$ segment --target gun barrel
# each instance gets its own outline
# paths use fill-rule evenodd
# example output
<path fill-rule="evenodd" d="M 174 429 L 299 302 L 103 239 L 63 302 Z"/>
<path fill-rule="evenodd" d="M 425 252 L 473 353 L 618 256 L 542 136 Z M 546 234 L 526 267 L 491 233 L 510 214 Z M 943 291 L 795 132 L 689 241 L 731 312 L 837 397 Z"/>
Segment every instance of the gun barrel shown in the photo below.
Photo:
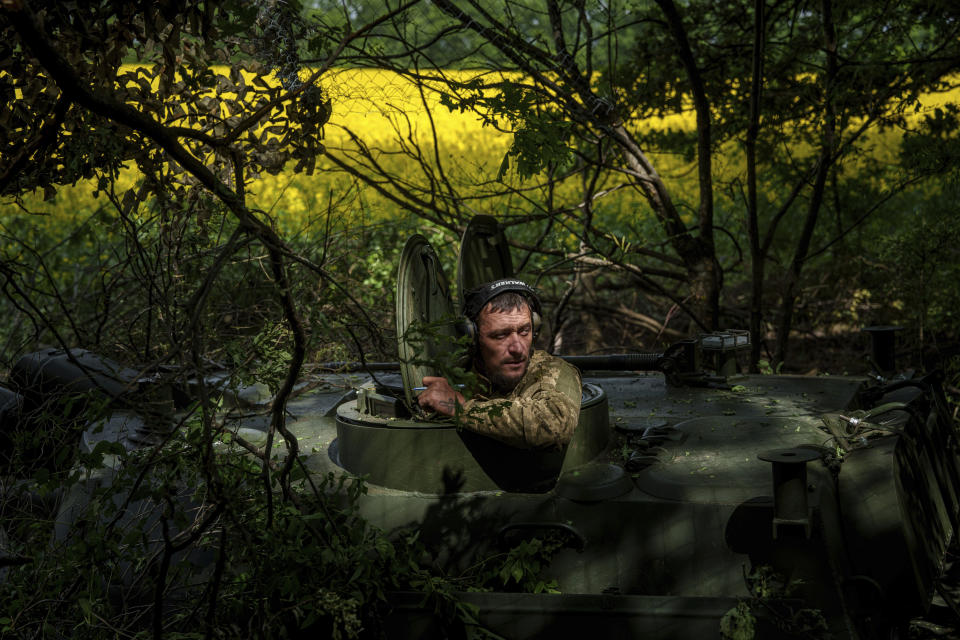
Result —
<path fill-rule="evenodd" d="M 643 354 L 618 354 L 596 355 L 565 355 L 560 357 L 582 370 L 634 371 L 659 371 L 658 362 L 663 354 L 653 353 L 645 353 Z"/>
<path fill-rule="evenodd" d="M 663 354 L 656 353 L 638 354 L 573 355 L 564 355 L 560 357 L 582 370 L 631 371 L 659 371 L 658 363 Z M 400 362 L 369 362 L 365 363 L 344 361 L 319 363 L 315 365 L 318 369 L 348 372 L 363 371 L 397 371 L 400 367 Z"/>

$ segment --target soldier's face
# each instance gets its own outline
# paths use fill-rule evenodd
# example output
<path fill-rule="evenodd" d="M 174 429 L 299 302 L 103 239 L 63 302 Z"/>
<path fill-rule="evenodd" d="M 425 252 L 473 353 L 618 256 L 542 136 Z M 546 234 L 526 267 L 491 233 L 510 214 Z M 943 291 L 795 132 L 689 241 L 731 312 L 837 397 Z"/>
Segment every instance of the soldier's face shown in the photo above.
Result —
<path fill-rule="evenodd" d="M 487 376 L 494 385 L 503 390 L 512 390 L 524 375 L 529 363 L 533 345 L 533 329 L 530 308 L 514 309 L 502 312 L 494 312 L 488 307 L 478 315 L 478 339 L 479 355 L 482 360 Z"/>

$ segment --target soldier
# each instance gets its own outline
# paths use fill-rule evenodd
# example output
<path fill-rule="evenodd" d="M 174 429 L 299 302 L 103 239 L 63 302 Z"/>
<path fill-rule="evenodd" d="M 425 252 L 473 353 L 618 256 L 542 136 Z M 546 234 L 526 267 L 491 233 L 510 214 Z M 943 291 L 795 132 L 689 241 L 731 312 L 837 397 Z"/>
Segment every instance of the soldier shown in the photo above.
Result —
<path fill-rule="evenodd" d="M 453 388 L 446 378 L 430 376 L 422 378 L 425 389 L 417 399 L 420 406 L 455 418 L 459 426 L 521 448 L 562 448 L 569 442 L 578 421 L 581 398 L 581 381 L 578 369 L 561 359 L 533 348 L 533 341 L 540 324 L 541 304 L 534 290 L 520 280 L 502 279 L 482 285 L 465 294 L 464 331 L 474 339 L 473 367 L 488 387 L 488 393 L 477 394 L 469 400 Z"/>

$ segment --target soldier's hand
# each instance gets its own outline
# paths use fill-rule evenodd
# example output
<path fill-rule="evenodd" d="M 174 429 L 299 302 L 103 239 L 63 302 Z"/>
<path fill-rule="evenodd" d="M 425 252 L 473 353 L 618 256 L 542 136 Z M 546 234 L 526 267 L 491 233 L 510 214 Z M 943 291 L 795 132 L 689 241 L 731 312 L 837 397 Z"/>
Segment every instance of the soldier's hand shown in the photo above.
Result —
<path fill-rule="evenodd" d="M 454 416 L 457 404 L 462 404 L 466 401 L 464 396 L 452 388 L 446 378 L 433 376 L 425 376 L 422 384 L 427 388 L 419 394 L 417 401 L 423 409 L 430 409 L 447 416 Z"/>

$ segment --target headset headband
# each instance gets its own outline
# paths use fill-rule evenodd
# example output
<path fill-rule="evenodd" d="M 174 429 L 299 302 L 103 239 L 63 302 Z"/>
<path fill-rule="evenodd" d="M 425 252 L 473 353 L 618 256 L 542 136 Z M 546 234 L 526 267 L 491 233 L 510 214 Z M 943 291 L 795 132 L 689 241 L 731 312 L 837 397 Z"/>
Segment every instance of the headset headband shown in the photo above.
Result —
<path fill-rule="evenodd" d="M 501 294 L 508 292 L 515 292 L 524 296 L 531 304 L 535 313 L 541 314 L 541 303 L 535 290 L 524 282 L 516 279 L 500 279 L 479 286 L 467 292 L 464 297 L 464 315 L 468 318 L 475 321 L 487 303 Z"/>

